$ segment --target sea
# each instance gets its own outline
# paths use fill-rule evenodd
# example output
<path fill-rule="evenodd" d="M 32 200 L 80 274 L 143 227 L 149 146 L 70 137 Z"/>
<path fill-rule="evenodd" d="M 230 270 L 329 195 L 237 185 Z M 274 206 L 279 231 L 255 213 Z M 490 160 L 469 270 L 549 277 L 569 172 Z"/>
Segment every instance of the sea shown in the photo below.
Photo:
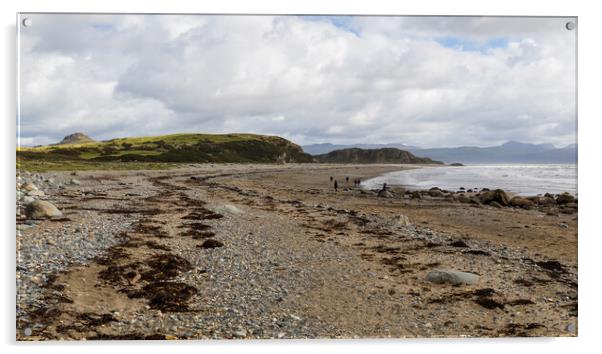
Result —
<path fill-rule="evenodd" d="M 526 196 L 549 193 L 556 193 L 568 192 L 577 196 L 577 164 L 476 164 L 456 167 L 452 166 L 422 167 L 408 170 L 390 172 L 363 182 L 361 186 L 367 189 L 381 188 L 385 182 L 390 186 L 402 186 L 411 190 L 418 189 L 428 189 L 434 187 L 456 191 L 462 187 L 466 189 L 483 188 L 495 189 L 499 188 L 517 194 Z"/>

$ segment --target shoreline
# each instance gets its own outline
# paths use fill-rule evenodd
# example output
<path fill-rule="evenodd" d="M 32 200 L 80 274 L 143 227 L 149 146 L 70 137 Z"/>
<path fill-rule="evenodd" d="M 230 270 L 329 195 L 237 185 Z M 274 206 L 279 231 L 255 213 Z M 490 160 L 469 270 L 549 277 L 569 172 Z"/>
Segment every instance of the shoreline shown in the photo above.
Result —
<path fill-rule="evenodd" d="M 473 190 L 477 191 L 485 189 L 501 189 L 510 195 L 515 196 L 519 196 L 527 198 L 552 194 L 552 195 L 569 194 L 576 197 L 578 196 L 576 173 L 575 176 L 575 188 L 559 189 L 545 189 L 545 190 L 525 192 L 512 190 L 512 186 L 501 186 L 504 184 L 496 186 L 496 182 L 479 182 L 475 181 L 462 183 L 455 182 L 458 186 L 450 187 L 451 180 L 440 179 L 432 182 L 427 185 L 421 186 L 392 182 L 390 181 L 395 179 L 395 174 L 404 170 L 398 171 L 391 171 L 369 179 L 362 182 L 361 188 L 374 191 L 382 189 L 382 184 L 386 182 L 387 187 L 396 188 L 403 188 L 412 191 L 422 191 L 437 188 L 454 193 L 461 193 L 469 190 Z M 575 166 L 577 169 L 577 164 L 470 164 L 472 165 L 456 166 L 445 165 L 443 166 L 419 166 L 414 169 L 424 169 L 424 167 L 430 167 L 440 169 L 468 169 L 476 167 L 491 167 L 496 168 L 509 166 L 510 167 L 523 167 L 528 168 L 542 166 Z M 434 178 L 428 176 L 424 178 Z M 466 187 L 459 186 L 464 184 Z"/>

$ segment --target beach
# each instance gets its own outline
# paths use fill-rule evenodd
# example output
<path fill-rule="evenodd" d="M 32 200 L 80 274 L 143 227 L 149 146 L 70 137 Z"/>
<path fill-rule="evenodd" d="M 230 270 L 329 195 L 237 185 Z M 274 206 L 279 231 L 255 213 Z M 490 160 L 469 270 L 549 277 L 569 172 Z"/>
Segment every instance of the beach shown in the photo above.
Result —
<path fill-rule="evenodd" d="M 577 218 L 576 207 L 498 207 L 478 202 L 478 191 L 463 193 L 468 203 L 446 191 L 414 194 L 396 187 L 385 193 L 354 187 L 354 179 L 366 180 L 387 173 L 421 166 L 413 165 L 261 164 L 198 164 L 165 171 L 94 171 L 21 174 L 21 180 L 33 180 L 46 194 L 41 198 L 54 203 L 64 216 L 32 222 L 23 216 L 17 216 L 17 340 L 82 339 L 361 338 L 408 337 L 577 336 Z M 467 272 L 477 280 L 459 283 L 432 280 L 437 271 Z M 338 191 L 334 190 L 330 177 L 338 182 Z"/>

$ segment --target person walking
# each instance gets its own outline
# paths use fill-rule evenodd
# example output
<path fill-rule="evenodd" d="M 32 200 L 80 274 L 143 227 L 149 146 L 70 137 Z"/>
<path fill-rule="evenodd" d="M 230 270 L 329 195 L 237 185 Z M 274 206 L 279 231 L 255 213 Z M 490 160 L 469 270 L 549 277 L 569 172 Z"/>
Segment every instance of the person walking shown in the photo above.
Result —
<path fill-rule="evenodd" d="M 338 184 L 337 180 L 334 180 L 334 187 L 336 193 L 338 190 Z"/>

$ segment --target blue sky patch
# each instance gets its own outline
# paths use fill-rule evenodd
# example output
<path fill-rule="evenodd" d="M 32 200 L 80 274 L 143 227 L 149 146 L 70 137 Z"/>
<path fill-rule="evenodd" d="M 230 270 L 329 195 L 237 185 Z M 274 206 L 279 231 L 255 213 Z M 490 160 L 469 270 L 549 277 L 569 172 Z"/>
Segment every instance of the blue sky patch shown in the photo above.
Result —
<path fill-rule="evenodd" d="M 447 36 L 445 37 L 441 37 L 435 38 L 435 41 L 444 47 L 448 48 L 462 51 L 475 52 L 486 53 L 488 50 L 496 48 L 505 48 L 508 44 L 508 39 L 503 37 L 492 38 L 484 42 L 469 39 L 460 37 Z"/>

